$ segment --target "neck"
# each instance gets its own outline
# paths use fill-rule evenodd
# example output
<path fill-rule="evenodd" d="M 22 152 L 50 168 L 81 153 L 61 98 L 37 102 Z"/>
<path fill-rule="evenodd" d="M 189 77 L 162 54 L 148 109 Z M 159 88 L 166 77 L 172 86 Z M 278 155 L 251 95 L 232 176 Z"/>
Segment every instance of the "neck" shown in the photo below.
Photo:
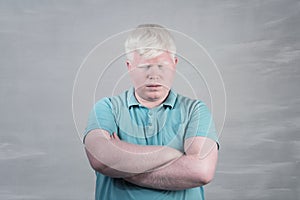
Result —
<path fill-rule="evenodd" d="M 152 101 L 144 99 L 140 97 L 139 98 L 139 94 L 138 96 L 136 92 L 135 91 L 135 96 L 138 102 L 144 106 L 148 108 L 152 108 L 156 107 L 160 105 L 164 102 L 167 97 L 169 93 L 170 92 L 166 93 L 166 95 L 164 97 L 156 100 L 152 100 Z"/>

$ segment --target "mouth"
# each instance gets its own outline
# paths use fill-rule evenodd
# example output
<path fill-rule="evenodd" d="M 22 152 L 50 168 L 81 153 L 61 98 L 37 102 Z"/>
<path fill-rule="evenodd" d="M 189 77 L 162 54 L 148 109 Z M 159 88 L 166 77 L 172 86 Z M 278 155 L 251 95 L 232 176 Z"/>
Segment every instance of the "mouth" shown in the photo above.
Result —
<path fill-rule="evenodd" d="M 145 86 L 148 88 L 158 88 L 162 86 L 158 84 L 157 84 L 149 84 Z"/>

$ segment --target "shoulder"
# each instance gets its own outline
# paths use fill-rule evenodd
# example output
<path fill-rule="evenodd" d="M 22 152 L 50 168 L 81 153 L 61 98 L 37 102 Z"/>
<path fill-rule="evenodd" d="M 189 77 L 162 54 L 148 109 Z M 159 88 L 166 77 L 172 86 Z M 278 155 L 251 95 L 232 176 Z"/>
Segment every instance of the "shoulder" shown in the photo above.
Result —
<path fill-rule="evenodd" d="M 98 100 L 95 104 L 95 108 L 102 108 L 104 107 L 109 108 L 113 110 L 117 108 L 126 106 L 127 104 L 127 102 L 128 90 L 121 93 L 121 94 L 109 97 L 105 97 Z"/>
<path fill-rule="evenodd" d="M 187 110 L 197 110 L 202 108 L 207 108 L 207 106 L 202 100 L 198 99 L 193 99 L 180 94 L 177 94 L 177 98 L 176 102 L 175 107 Z"/>

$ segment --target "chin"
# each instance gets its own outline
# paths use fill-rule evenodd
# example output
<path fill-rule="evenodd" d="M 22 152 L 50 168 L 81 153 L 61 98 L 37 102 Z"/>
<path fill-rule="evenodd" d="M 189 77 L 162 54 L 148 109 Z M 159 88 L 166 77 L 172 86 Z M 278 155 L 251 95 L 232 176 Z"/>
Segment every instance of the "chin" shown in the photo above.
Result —
<path fill-rule="evenodd" d="M 154 100 L 158 100 L 162 98 L 162 95 L 154 94 L 150 94 L 148 95 L 147 95 L 149 100 L 156 101 Z"/>
<path fill-rule="evenodd" d="M 152 100 L 153 101 L 159 100 L 163 98 L 166 98 L 164 97 L 168 94 L 164 91 L 157 91 L 153 92 L 150 92 L 147 94 L 148 98 Z"/>

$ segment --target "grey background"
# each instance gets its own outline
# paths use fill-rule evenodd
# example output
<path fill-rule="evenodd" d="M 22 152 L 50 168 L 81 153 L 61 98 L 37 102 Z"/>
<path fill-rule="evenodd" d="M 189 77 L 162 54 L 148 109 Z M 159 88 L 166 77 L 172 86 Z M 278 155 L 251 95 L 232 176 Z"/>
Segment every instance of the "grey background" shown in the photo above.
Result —
<path fill-rule="evenodd" d="M 221 1 L 140 1 L 73 1 L 19 0 L 5 1 L 1 0 L 0 5 L 0 124 L 1 129 L 0 142 L 0 200 L 29 199 L 94 199 L 94 175 L 86 159 L 80 139 L 77 134 L 72 117 L 72 89 L 77 70 L 88 52 L 97 44 L 113 34 L 132 28 L 141 23 L 158 23 L 187 34 L 205 46 L 218 65 L 225 83 L 227 98 L 227 119 L 220 139 L 221 145 L 219 162 L 214 181 L 206 187 L 206 199 L 288 199 L 292 200 L 299 199 L 299 156 L 300 146 L 299 135 L 300 71 L 299 67 L 300 55 L 299 37 L 300 33 L 300 1 L 287 0 L 239 1 L 235 0 Z"/>

